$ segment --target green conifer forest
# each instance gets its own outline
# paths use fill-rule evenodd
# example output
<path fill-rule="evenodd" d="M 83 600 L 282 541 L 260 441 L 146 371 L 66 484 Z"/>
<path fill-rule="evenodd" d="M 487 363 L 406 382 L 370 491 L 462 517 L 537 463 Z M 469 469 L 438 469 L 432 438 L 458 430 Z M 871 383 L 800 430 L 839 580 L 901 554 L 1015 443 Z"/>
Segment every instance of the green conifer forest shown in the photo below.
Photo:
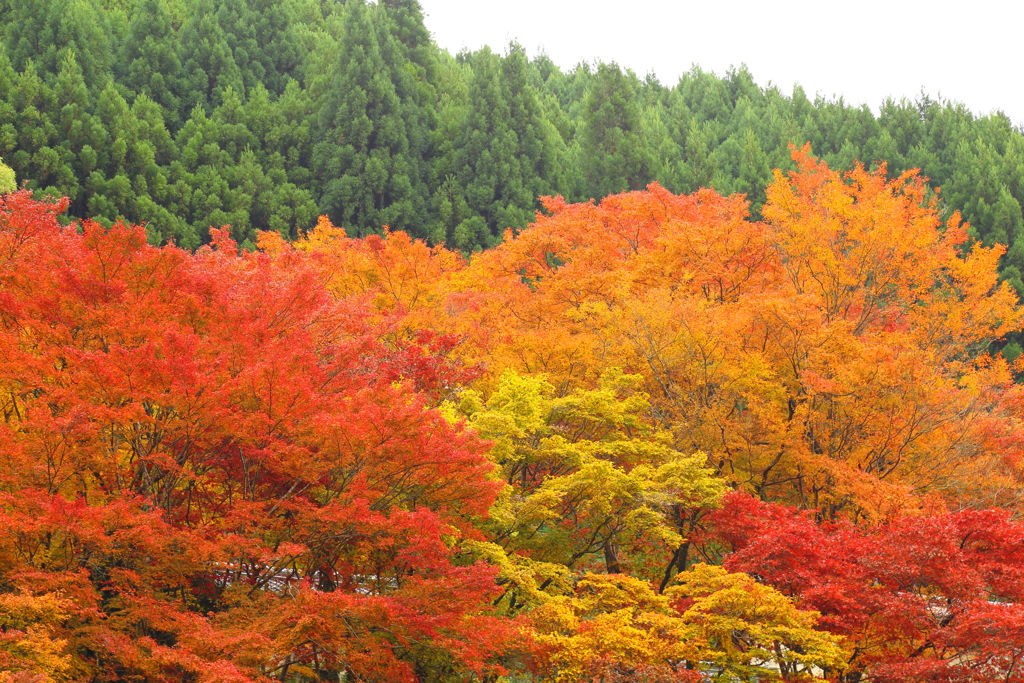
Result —
<path fill-rule="evenodd" d="M 36 195 L 69 196 L 71 215 L 110 224 L 119 219 L 145 223 L 154 244 L 172 240 L 191 249 L 208 241 L 210 226 L 230 225 L 235 240 L 250 246 L 261 229 L 295 238 L 322 213 L 357 236 L 380 231 L 384 225 L 465 251 L 489 247 L 533 219 L 539 196 L 559 194 L 574 202 L 658 183 L 676 193 L 709 186 L 724 194 L 746 193 L 756 215 L 773 168 L 791 169 L 790 145 L 809 144 L 835 169 L 887 160 L 891 175 L 917 167 L 939 188 L 946 211 L 960 210 L 981 242 L 1008 244 L 1001 273 L 1024 292 L 1024 137 L 1004 115 L 976 116 L 963 104 L 929 98 L 883 102 L 877 117 L 869 108 L 759 85 L 743 66 L 720 76 L 694 68 L 675 83 L 661 83 L 612 64 L 581 64 L 565 72 L 543 55 L 530 59 L 518 44 L 451 55 L 433 43 L 417 0 L 346 0 L 5 0 L 0 7 L 4 49 L 0 57 L 0 155 Z"/>

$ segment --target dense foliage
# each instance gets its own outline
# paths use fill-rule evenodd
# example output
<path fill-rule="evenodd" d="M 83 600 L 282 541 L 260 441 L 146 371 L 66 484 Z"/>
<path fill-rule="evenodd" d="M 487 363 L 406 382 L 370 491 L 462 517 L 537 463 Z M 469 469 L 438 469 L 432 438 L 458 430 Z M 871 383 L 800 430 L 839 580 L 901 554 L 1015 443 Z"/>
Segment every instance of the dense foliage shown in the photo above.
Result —
<path fill-rule="evenodd" d="M 516 46 L 450 56 L 433 44 L 415 0 L 0 0 L 0 633 L 0 683 L 313 683 L 674 683 L 825 680 L 835 683 L 1024 683 L 1024 390 L 1018 338 L 1024 328 L 1024 135 L 999 114 L 977 118 L 961 105 L 927 99 L 883 103 L 879 111 L 757 86 L 744 68 L 719 77 L 694 69 L 670 87 L 606 63 L 564 71 Z"/>
<path fill-rule="evenodd" d="M 250 252 L 219 228 L 198 251 L 149 244 L 144 227 L 61 221 L 66 204 L 35 201 L 27 190 L 0 197 L 0 681 L 270 683 L 336 680 L 374 682 L 697 683 L 704 680 L 950 683 L 1024 682 L 1024 525 L 1013 517 L 1024 511 L 1024 394 L 992 343 L 1024 326 L 1024 310 L 995 269 L 1003 249 L 972 242 L 957 214 L 944 221 L 923 179 L 860 169 L 840 175 L 804 151 L 794 152 L 795 173 L 776 173 L 757 221 L 742 198 L 707 190 L 676 196 L 658 185 L 577 205 L 553 198 L 533 225 L 472 259 L 395 231 L 357 239 L 325 218 L 293 243 L 268 230 Z"/>
<path fill-rule="evenodd" d="M 506 228 L 522 229 L 532 220 L 539 196 L 560 194 L 573 202 L 641 188 L 654 180 L 675 193 L 707 188 L 748 195 L 756 215 L 773 168 L 792 169 L 788 145 L 807 143 L 835 169 L 886 160 L 893 175 L 915 167 L 942 189 L 944 211 L 959 209 L 983 243 L 1009 245 L 1000 272 L 1024 291 L 1024 137 L 999 113 L 979 118 L 962 105 L 928 99 L 882 103 L 877 117 L 868 108 L 757 85 L 743 67 L 720 77 L 694 69 L 673 85 L 642 78 L 613 64 L 581 65 L 565 73 L 542 55 L 532 60 L 514 43 L 502 56 L 486 49 L 453 57 L 433 44 L 416 0 L 324 2 L 317 0 L 4 0 L 0 5 L 3 44 L 0 72 L 0 153 L 30 189 L 70 197 L 69 215 L 110 223 L 117 218 L 146 223 L 151 241 L 193 248 L 210 241 L 209 228 L 230 224 L 235 240 L 250 247 L 258 230 L 274 230 L 291 239 L 311 227 L 320 213 L 357 235 L 379 232 L 383 225 L 465 251 L 495 245 Z"/>

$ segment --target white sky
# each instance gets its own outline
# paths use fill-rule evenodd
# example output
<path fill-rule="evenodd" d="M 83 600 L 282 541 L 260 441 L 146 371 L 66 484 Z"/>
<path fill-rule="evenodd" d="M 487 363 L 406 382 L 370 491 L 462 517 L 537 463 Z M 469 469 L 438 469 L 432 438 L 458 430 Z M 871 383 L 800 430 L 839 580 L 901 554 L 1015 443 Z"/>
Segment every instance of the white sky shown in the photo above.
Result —
<path fill-rule="evenodd" d="M 519 41 L 532 57 L 542 49 L 564 70 L 581 61 L 614 61 L 642 76 L 653 71 L 665 85 L 671 85 L 694 64 L 722 76 L 730 66 L 745 63 L 759 86 L 772 81 L 787 95 L 798 82 L 810 97 L 842 95 L 849 104 L 867 103 L 875 112 L 886 96 L 914 98 L 923 87 L 928 94 L 962 102 L 981 115 L 1000 108 L 1017 125 L 1024 124 L 1024 0 L 979 0 L 955 4 L 947 1 L 859 0 L 692 1 L 626 0 L 420 0 L 426 15 L 426 24 L 440 46 L 452 52 L 489 45 L 501 53 L 511 38 Z"/>

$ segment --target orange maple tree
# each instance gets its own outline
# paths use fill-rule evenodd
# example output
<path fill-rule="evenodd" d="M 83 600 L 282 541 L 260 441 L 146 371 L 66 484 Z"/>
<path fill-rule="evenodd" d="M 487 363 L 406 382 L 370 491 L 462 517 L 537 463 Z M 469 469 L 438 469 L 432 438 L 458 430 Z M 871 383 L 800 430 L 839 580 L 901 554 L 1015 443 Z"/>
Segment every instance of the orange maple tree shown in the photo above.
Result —
<path fill-rule="evenodd" d="M 576 206 L 554 198 L 534 226 L 477 258 L 454 281 L 475 304 L 459 312 L 459 326 L 491 368 L 543 373 L 557 387 L 591 386 L 610 365 L 643 375 L 659 423 L 674 431 L 678 450 L 706 452 L 719 474 L 762 495 L 837 514 L 876 518 L 935 504 L 930 497 L 980 504 L 1016 504 L 1020 481 L 1015 454 L 1004 445 L 1016 432 L 1015 419 L 1002 400 L 1013 380 L 1004 360 L 987 352 L 989 343 L 1024 325 L 1024 316 L 1009 286 L 999 281 L 995 268 L 1003 248 L 967 244 L 967 232 L 956 215 L 943 223 L 922 179 L 909 173 L 889 181 L 884 170 L 835 173 L 804 150 L 793 153 L 799 169 L 788 176 L 777 174 L 763 211 L 765 222 L 749 221 L 742 197 L 723 198 L 708 189 L 680 198 L 657 186 Z"/>

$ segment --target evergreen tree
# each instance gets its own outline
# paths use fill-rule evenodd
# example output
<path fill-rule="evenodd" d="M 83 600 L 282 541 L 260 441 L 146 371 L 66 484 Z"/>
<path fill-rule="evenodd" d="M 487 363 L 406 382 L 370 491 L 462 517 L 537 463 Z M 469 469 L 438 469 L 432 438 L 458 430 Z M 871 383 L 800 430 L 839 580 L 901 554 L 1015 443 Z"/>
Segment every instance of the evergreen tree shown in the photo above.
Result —
<path fill-rule="evenodd" d="M 422 8 L 418 0 L 384 0 L 380 3 L 381 9 L 390 19 L 390 34 L 403 46 L 404 55 L 415 72 L 418 100 L 421 105 L 428 106 L 433 103 L 436 97 L 433 86 L 438 78 L 438 53 L 437 48 L 424 24 L 424 18 Z"/>
<path fill-rule="evenodd" d="M 191 15 L 181 30 L 179 54 L 185 76 L 183 92 L 181 98 L 181 107 L 186 111 L 192 111 L 197 104 L 210 109 L 221 103 L 222 93 L 230 87 L 234 92 L 244 94 L 245 88 L 241 70 L 235 60 L 226 34 L 217 16 L 218 0 L 197 0 Z"/>
<path fill-rule="evenodd" d="M 685 164 L 682 168 L 680 175 L 681 190 L 685 192 L 693 192 L 701 188 L 711 187 L 713 180 L 717 174 L 717 169 L 715 159 L 711 157 L 710 148 L 713 135 L 709 133 L 707 122 L 699 125 L 696 120 L 692 120 L 686 133 L 684 153 L 685 157 Z"/>
<path fill-rule="evenodd" d="M 455 228 L 473 215 L 465 199 L 465 188 L 456 175 L 456 144 L 463 136 L 463 128 L 469 106 L 468 82 L 471 77 L 471 67 L 463 59 L 457 59 L 445 54 L 439 60 L 439 100 L 436 109 L 436 125 L 432 132 L 430 146 L 434 153 L 429 172 L 429 185 L 432 189 L 431 200 L 431 212 L 432 220 L 428 235 L 432 243 L 454 245 Z"/>
<path fill-rule="evenodd" d="M 676 88 L 681 92 L 684 102 L 689 106 L 695 117 L 700 122 L 712 120 L 726 121 L 730 116 L 733 108 L 731 94 L 724 80 L 716 77 L 710 73 L 704 72 L 696 66 L 682 76 Z"/>
<path fill-rule="evenodd" d="M 350 0 L 344 7 L 344 34 L 340 43 L 338 57 L 328 90 L 324 93 L 317 129 L 318 142 L 313 155 L 314 176 L 320 187 L 320 207 L 334 222 L 361 234 L 378 230 L 385 225 L 423 236 L 428 223 L 424 155 L 428 134 L 402 46 L 393 33 L 393 25 L 387 13 L 378 6 L 368 6 L 361 0 Z"/>
<path fill-rule="evenodd" d="M 165 120 L 172 130 L 177 130 L 182 122 L 182 101 L 185 90 L 185 77 L 179 55 L 177 35 L 172 26 L 171 17 L 165 0 L 143 0 L 135 11 L 129 27 L 128 35 L 123 47 L 121 61 L 124 66 L 123 82 L 137 94 L 144 94 L 162 107 Z"/>
<path fill-rule="evenodd" d="M 244 90 L 235 88 L 238 93 L 247 92 L 260 83 L 275 95 L 283 92 L 289 79 L 302 79 L 302 46 L 298 35 L 293 29 L 289 7 L 278 0 L 219 0 L 215 14 L 235 63 L 238 67 Z"/>
<path fill-rule="evenodd" d="M 897 102 L 889 98 L 881 106 L 879 112 L 879 123 L 893 141 L 898 157 L 887 159 L 896 169 L 905 166 L 902 162 L 912 147 L 920 143 L 924 135 L 924 127 L 918 110 L 912 103 L 905 99 Z"/>
<path fill-rule="evenodd" d="M 258 142 L 253 148 L 263 166 L 284 170 L 288 181 L 306 189 L 310 187 L 311 175 L 309 170 L 312 151 L 312 123 L 308 112 L 312 109 L 312 97 L 308 91 L 301 88 L 298 82 L 291 80 L 278 98 L 274 100 L 269 92 L 259 84 L 252 90 L 244 106 L 245 125 Z"/>
<path fill-rule="evenodd" d="M 521 46 L 513 44 L 504 60 L 486 48 L 473 56 L 469 92 L 469 107 L 456 141 L 455 163 L 467 206 L 475 215 L 460 222 L 448 238 L 463 249 L 496 244 L 505 228 L 519 229 L 526 226 L 538 208 L 537 197 L 551 192 L 551 181 L 559 175 L 560 137 L 552 125 L 544 121 L 537 92 L 530 80 L 529 63 Z M 453 208 L 459 201 L 453 198 Z"/>
<path fill-rule="evenodd" d="M 79 185 L 79 178 L 87 174 L 81 172 L 88 167 L 90 171 L 96 166 L 95 149 L 104 149 L 107 138 L 101 122 L 91 114 L 91 98 L 81 70 L 73 52 L 67 51 L 53 87 L 54 95 L 52 118 L 59 132 L 61 155 L 65 161 L 58 173 L 59 179 L 55 184 L 61 193 L 74 203 L 82 197 Z"/>
<path fill-rule="evenodd" d="M 21 71 L 32 61 L 41 74 L 57 74 L 65 54 L 72 51 L 80 65 L 87 85 L 94 89 L 102 87 L 110 75 L 113 61 L 113 46 L 121 39 L 98 0 L 9 0 L 2 16 L 4 45 L 14 68 Z"/>
<path fill-rule="evenodd" d="M 521 177 L 513 178 L 520 169 L 516 167 L 514 156 L 518 149 L 518 141 L 512 127 L 510 106 L 506 99 L 501 76 L 501 59 L 487 47 L 473 56 L 469 90 L 469 106 L 456 140 L 455 157 L 458 183 L 464 190 L 465 201 L 473 215 L 460 223 L 449 238 L 457 248 L 466 249 L 481 245 L 488 246 L 492 234 L 497 231 L 498 215 L 503 210 L 516 183 L 521 184 Z"/>
<path fill-rule="evenodd" d="M 520 215 L 526 222 L 533 219 L 533 210 L 539 207 L 537 196 L 561 192 L 567 187 L 566 171 L 564 166 L 565 142 L 557 126 L 547 119 L 541 90 L 537 87 L 540 78 L 536 68 L 530 63 L 522 46 L 513 42 L 502 64 L 502 79 L 511 113 L 512 126 L 519 143 L 516 159 L 520 162 L 523 187 L 520 193 L 528 210 Z"/>
<path fill-rule="evenodd" d="M 600 64 L 595 74 L 583 102 L 581 117 L 581 128 L 578 138 L 582 196 L 598 199 L 611 194 L 644 188 L 654 177 L 656 160 L 651 143 L 643 134 L 636 76 L 631 73 L 624 73 L 616 64 Z"/>

